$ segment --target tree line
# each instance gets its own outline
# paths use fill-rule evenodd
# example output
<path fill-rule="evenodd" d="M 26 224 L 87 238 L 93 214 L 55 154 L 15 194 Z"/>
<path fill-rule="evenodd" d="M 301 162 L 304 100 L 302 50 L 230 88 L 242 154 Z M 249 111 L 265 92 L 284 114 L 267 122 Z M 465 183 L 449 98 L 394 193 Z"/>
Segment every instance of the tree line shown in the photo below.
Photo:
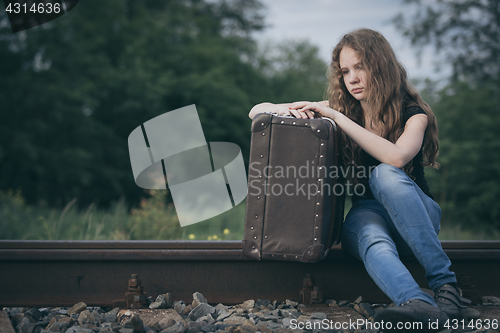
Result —
<path fill-rule="evenodd" d="M 306 42 L 293 42 L 271 47 L 266 50 L 259 49 L 251 34 L 264 28 L 261 3 L 253 0 L 213 1 L 191 0 L 149 1 L 111 0 L 106 2 L 90 0 L 81 3 L 66 15 L 36 28 L 14 34 L 10 30 L 5 12 L 1 13 L 0 46 L 0 119 L 0 189 L 21 189 L 28 203 L 52 206 L 64 205 L 76 197 L 81 207 L 93 203 L 103 206 L 124 196 L 129 204 L 136 204 L 144 192 L 134 184 L 126 142 L 130 132 L 144 122 L 161 114 L 187 105 L 196 104 L 207 141 L 224 141 L 238 143 L 246 159 L 249 153 L 250 121 L 247 115 L 253 105 L 266 100 L 278 102 L 293 99 L 320 99 L 324 90 L 326 65 L 319 58 L 317 48 Z"/>
<path fill-rule="evenodd" d="M 265 101 L 278 103 L 296 100 L 320 100 L 324 98 L 327 64 L 319 58 L 317 47 L 305 41 L 285 41 L 264 48 L 258 46 L 252 34 L 266 27 L 261 4 L 258 0 L 181 0 L 153 1 L 111 0 L 107 1 L 87 0 L 65 15 L 40 27 L 12 34 L 4 11 L 0 16 L 0 190 L 20 189 L 29 204 L 59 208 L 76 197 L 81 208 L 93 203 L 104 207 L 123 197 L 133 207 L 145 193 L 133 181 L 126 139 L 132 130 L 151 118 L 186 105 L 196 104 L 207 141 L 226 141 L 238 144 L 247 160 L 250 140 L 250 119 L 246 116 L 253 105 Z M 423 87 L 423 94 L 435 112 L 440 130 L 440 170 L 426 170 L 434 196 L 443 208 L 443 220 L 470 227 L 487 225 L 500 228 L 500 209 L 496 204 L 500 199 L 500 137 L 497 130 L 500 124 L 500 45 L 498 38 L 500 12 L 498 0 L 467 1 L 463 0 L 445 0 L 434 3 L 406 0 L 419 14 L 410 19 L 402 15 L 393 20 L 398 29 L 418 49 L 430 44 L 452 64 L 453 74 L 444 86 L 428 81 Z"/>

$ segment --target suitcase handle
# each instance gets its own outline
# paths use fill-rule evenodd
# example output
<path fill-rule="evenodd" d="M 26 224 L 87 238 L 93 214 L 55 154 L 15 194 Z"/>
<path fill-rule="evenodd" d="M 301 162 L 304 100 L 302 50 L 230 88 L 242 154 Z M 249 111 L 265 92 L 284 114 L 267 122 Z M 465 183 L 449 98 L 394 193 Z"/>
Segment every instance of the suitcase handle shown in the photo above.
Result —
<path fill-rule="evenodd" d="M 335 131 L 337 130 L 337 126 L 335 122 L 330 118 L 326 117 L 321 117 L 320 119 L 326 120 L 330 122 L 332 125 Z M 274 112 L 270 113 L 270 114 L 281 117 L 288 118 L 296 118 L 296 117 L 289 115 L 279 115 L 278 113 Z M 317 117 L 316 119 L 318 119 Z"/>

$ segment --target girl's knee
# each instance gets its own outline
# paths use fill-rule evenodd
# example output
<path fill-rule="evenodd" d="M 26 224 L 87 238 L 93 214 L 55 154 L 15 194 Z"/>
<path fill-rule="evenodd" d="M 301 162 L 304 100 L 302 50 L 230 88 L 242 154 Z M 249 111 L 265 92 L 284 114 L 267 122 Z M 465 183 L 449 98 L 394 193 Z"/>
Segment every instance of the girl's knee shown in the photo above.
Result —
<path fill-rule="evenodd" d="M 364 227 L 359 229 L 355 232 L 344 228 L 342 232 L 342 248 L 352 255 L 364 262 L 367 254 L 370 249 L 376 252 L 382 248 L 386 247 L 390 247 L 393 241 L 386 231 L 375 225 L 366 224 Z"/>
<path fill-rule="evenodd" d="M 396 246 L 394 242 L 389 235 L 378 235 L 367 235 L 362 239 L 360 239 L 359 248 L 360 256 L 364 257 L 363 261 L 370 257 L 378 257 L 386 255 L 398 256 Z"/>
<path fill-rule="evenodd" d="M 383 192 L 384 190 L 388 190 L 393 191 L 397 185 L 401 183 L 406 180 L 407 176 L 402 170 L 394 166 L 385 163 L 381 163 L 371 171 L 369 182 L 371 189 L 375 188 L 379 192 Z"/>

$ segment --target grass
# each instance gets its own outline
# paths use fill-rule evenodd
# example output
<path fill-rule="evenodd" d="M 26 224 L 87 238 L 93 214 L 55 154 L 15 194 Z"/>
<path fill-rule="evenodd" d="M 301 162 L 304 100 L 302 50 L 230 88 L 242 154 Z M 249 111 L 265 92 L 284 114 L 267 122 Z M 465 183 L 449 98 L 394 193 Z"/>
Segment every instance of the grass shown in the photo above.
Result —
<path fill-rule="evenodd" d="M 460 225 L 454 225 L 450 223 L 448 224 L 442 224 L 441 229 L 439 235 L 439 240 L 500 240 L 500 231 L 496 229 L 486 226 L 480 227 L 475 230 L 465 228 Z"/>
<path fill-rule="evenodd" d="M 77 203 L 76 199 L 69 201 L 63 209 L 46 208 L 27 205 L 20 191 L 0 191 L 0 239 L 33 240 L 215 240 L 239 240 L 243 239 L 245 212 L 245 201 L 230 210 L 208 220 L 184 227 L 180 227 L 174 205 L 166 203 L 167 191 L 150 191 L 148 198 L 143 199 L 137 208 L 129 209 L 123 199 L 114 203 L 106 210 L 100 209 L 93 204 L 82 210 L 77 209 Z M 459 225 L 443 224 L 439 236 L 440 240 L 500 240 L 500 231 L 487 226 L 468 229 Z M 346 200 L 346 215 L 350 206 L 350 200 Z"/>
<path fill-rule="evenodd" d="M 148 199 L 143 199 L 137 208 L 129 209 L 124 200 L 113 203 L 109 209 L 103 210 L 92 204 L 82 211 L 78 209 L 76 200 L 69 201 L 63 209 L 45 208 L 27 205 L 20 192 L 8 191 L 4 192 L 0 191 L 0 239 L 33 240 L 241 240 L 243 236 L 245 206 L 245 202 L 226 212 L 208 220 L 196 224 L 181 228 L 178 221 L 173 204 L 166 204 L 167 191 L 150 191 Z"/>

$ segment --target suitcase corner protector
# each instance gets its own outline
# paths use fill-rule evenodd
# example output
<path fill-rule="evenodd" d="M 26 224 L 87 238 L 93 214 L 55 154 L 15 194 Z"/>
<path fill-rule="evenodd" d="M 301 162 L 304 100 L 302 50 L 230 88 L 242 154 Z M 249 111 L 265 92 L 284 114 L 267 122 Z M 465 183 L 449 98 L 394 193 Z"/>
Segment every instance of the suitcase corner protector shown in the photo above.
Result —
<path fill-rule="evenodd" d="M 302 262 L 315 262 L 319 261 L 324 258 L 325 254 L 325 250 L 323 245 L 319 244 L 315 245 L 313 245 L 306 249 L 303 254 L 302 257 Z"/>
<path fill-rule="evenodd" d="M 252 131 L 255 132 L 259 132 L 267 128 L 270 124 L 274 115 L 267 113 L 260 113 L 255 116 L 252 122 Z"/>
<path fill-rule="evenodd" d="M 261 260 L 261 254 L 259 250 L 259 248 L 256 243 L 248 240 L 242 240 L 242 249 L 244 254 L 248 257 L 255 260 Z"/>

